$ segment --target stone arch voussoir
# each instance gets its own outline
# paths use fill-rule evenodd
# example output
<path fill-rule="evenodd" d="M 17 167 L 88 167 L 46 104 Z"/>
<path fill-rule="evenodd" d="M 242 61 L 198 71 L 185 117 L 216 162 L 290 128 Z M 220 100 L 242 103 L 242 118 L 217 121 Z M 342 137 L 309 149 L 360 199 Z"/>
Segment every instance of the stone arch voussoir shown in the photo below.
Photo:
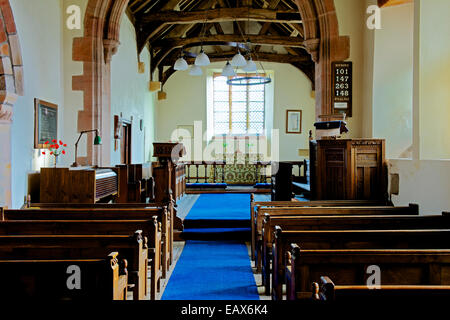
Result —
<path fill-rule="evenodd" d="M 73 77 L 72 86 L 74 90 L 84 91 L 83 110 L 79 111 L 77 126 L 78 132 L 84 130 L 99 129 L 101 135 L 110 136 L 109 127 L 102 125 L 109 120 L 111 106 L 110 105 L 111 96 L 110 87 L 110 62 L 120 43 L 119 38 L 121 21 L 129 0 L 89 0 L 84 17 L 84 35 L 80 38 L 73 38 L 73 60 L 83 62 L 83 74 Z M 86 153 L 87 157 L 83 159 L 79 159 L 81 164 L 92 165 L 108 164 L 108 145 L 104 145 L 102 151 L 97 148 L 93 148 L 92 143 L 94 136 L 89 134 Z"/>
<path fill-rule="evenodd" d="M 350 41 L 348 36 L 339 36 L 339 30 L 338 21 L 333 0 L 296 0 L 296 2 L 302 18 L 305 31 L 305 45 L 312 58 L 315 63 L 315 85 L 316 107 L 316 120 L 320 115 L 333 113 L 332 99 L 331 62 L 344 60 L 348 59 L 350 52 Z"/>

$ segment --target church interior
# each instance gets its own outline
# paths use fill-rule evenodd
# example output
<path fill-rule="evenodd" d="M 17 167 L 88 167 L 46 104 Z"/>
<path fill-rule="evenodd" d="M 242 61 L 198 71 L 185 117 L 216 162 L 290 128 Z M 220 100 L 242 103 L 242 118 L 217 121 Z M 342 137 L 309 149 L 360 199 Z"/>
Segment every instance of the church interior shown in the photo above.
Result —
<path fill-rule="evenodd" d="M 328 304 L 382 301 L 450 298 L 450 36 L 450 0 L 0 0 L 0 216 L 0 301 L 13 299 L 58 301 L 169 300 L 290 300 Z M 192 315 L 203 310 L 183 310 Z"/>

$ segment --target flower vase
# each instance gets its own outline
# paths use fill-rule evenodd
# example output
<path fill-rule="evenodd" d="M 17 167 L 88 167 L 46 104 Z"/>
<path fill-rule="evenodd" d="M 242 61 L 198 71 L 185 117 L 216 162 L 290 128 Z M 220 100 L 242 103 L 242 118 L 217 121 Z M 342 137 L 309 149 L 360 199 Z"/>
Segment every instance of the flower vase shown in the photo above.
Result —
<path fill-rule="evenodd" d="M 57 164 L 57 156 L 54 156 L 54 168 L 56 168 Z"/>

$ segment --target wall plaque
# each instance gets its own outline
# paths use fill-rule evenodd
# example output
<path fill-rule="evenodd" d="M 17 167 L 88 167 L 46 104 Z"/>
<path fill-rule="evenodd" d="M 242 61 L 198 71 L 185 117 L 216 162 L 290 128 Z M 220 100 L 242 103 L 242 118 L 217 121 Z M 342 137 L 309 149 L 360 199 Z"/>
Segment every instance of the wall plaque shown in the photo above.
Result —
<path fill-rule="evenodd" d="M 345 113 L 348 117 L 352 116 L 352 62 L 348 61 L 342 62 L 332 62 L 333 88 L 333 113 Z"/>
<path fill-rule="evenodd" d="M 57 130 L 58 106 L 54 104 L 41 100 L 35 98 L 35 127 L 34 144 L 34 148 L 39 149 L 47 148 L 48 146 L 44 145 L 46 141 L 50 142 L 54 139 L 58 140 L 57 135 Z"/>

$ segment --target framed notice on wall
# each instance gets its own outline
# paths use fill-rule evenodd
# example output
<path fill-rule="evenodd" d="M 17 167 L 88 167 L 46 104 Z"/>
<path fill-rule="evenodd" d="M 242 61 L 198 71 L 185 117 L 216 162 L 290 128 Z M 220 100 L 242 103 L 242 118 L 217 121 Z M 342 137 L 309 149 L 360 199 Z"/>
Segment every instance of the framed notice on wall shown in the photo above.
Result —
<path fill-rule="evenodd" d="M 348 61 L 342 62 L 332 62 L 333 92 L 332 96 L 333 108 L 333 113 L 345 113 L 348 117 L 352 116 L 352 62 Z"/>
<path fill-rule="evenodd" d="M 301 134 L 302 130 L 301 131 L 302 111 L 300 110 L 286 110 L 286 133 L 289 134 Z"/>
<path fill-rule="evenodd" d="M 58 107 L 57 105 L 52 103 L 37 99 L 35 99 L 35 127 L 34 144 L 34 148 L 39 149 L 45 148 L 49 147 L 44 145 L 46 141 L 51 141 L 56 138 L 57 141 L 57 129 Z"/>

